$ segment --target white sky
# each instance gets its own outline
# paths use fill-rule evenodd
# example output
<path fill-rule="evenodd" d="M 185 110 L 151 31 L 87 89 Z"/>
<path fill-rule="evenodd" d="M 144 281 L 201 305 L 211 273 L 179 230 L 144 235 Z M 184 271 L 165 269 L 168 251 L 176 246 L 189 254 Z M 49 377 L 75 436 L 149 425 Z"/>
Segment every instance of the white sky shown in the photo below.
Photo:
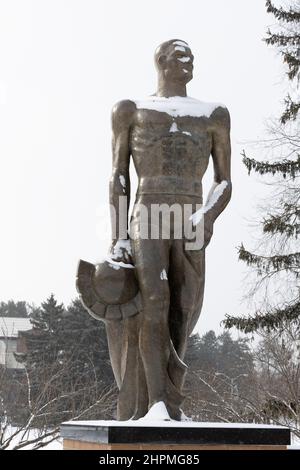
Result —
<path fill-rule="evenodd" d="M 214 237 L 207 251 L 207 274 L 205 299 L 199 326 L 202 332 L 218 327 L 225 314 L 246 311 L 246 305 L 240 305 L 243 290 L 245 265 L 237 260 L 236 246 L 252 239 L 248 220 L 255 212 L 255 200 L 264 190 L 254 177 L 248 177 L 240 156 L 245 143 L 263 134 L 263 119 L 280 111 L 283 71 L 280 59 L 262 40 L 266 30 L 275 20 L 265 12 L 264 0 L 184 0 L 154 0 L 150 2 L 138 0 L 34 0 L 1 0 L 0 5 L 0 140 L 1 170 L 0 198 L 1 216 L 0 267 L 0 300 L 17 299 L 38 303 L 54 292 L 58 300 L 68 303 L 75 295 L 75 273 L 79 257 L 96 263 L 107 252 L 108 242 L 103 240 L 106 220 L 108 225 L 108 182 L 111 170 L 110 131 L 110 112 L 114 103 L 123 98 L 140 98 L 155 92 L 156 78 L 153 57 L 155 47 L 164 40 L 179 38 L 189 42 L 195 57 L 194 79 L 189 85 L 188 94 L 201 100 L 223 102 L 228 106 L 232 119 L 232 141 L 233 199 L 216 224 Z M 207 192 L 212 180 L 211 171 L 206 186 Z"/>

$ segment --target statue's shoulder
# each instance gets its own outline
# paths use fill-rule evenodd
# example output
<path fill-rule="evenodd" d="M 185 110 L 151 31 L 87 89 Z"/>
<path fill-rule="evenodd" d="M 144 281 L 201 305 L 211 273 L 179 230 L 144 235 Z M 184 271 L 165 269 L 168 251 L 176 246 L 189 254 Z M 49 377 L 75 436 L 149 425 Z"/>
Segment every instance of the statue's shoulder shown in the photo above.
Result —
<path fill-rule="evenodd" d="M 213 122 L 222 122 L 225 124 L 230 122 L 230 117 L 229 112 L 227 108 L 224 104 L 216 102 L 208 102 L 199 100 L 191 97 L 187 97 L 186 102 L 182 101 L 184 108 L 187 107 L 187 114 L 198 117 L 202 117 L 203 116 L 210 119 Z"/>
<path fill-rule="evenodd" d="M 133 115 L 136 110 L 136 105 L 134 101 L 130 100 L 121 100 L 114 104 L 113 108 L 112 109 L 112 116 L 115 118 L 127 118 L 131 115 Z"/>
<path fill-rule="evenodd" d="M 218 103 L 211 103 L 213 109 L 212 110 L 210 118 L 216 125 L 223 126 L 230 128 L 230 114 L 228 109 L 224 104 Z"/>
<path fill-rule="evenodd" d="M 116 133 L 122 129 L 127 129 L 131 126 L 134 121 L 135 112 L 136 110 L 136 106 L 134 102 L 130 100 L 121 100 L 114 105 L 112 109 L 111 117 L 112 121 L 112 127 Z"/>

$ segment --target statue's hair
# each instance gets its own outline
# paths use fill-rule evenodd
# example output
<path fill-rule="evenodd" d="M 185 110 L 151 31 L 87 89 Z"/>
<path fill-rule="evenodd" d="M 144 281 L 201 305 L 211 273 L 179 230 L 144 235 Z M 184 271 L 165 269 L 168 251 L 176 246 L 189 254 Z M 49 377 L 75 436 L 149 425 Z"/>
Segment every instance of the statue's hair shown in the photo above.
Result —
<path fill-rule="evenodd" d="M 187 43 L 185 41 L 178 39 L 171 39 L 173 40 L 169 40 L 162 43 L 156 48 L 154 56 L 155 63 L 156 67 L 160 68 L 159 67 L 159 59 L 161 55 L 167 54 L 168 51 L 171 46 L 173 46 L 174 42 L 179 41 L 186 44 L 187 46 L 188 47 L 189 47 Z"/>

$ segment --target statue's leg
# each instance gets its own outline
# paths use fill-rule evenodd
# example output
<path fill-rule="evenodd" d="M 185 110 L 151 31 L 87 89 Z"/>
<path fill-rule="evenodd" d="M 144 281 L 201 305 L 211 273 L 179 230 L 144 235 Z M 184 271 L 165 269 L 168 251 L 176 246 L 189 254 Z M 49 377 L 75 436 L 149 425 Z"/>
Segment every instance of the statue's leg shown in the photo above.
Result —
<path fill-rule="evenodd" d="M 120 360 L 120 382 L 118 400 L 117 414 L 118 420 L 138 419 L 146 414 L 148 409 L 148 396 L 143 367 L 142 362 L 140 357 L 139 344 L 140 314 L 135 316 L 128 318 L 122 322 L 124 324 L 122 336 L 118 339 L 116 337 L 116 342 L 121 341 L 122 344 Z"/>
<path fill-rule="evenodd" d="M 170 290 L 170 304 L 169 317 L 170 335 L 176 352 L 181 360 L 184 361 L 188 338 L 192 332 L 198 320 L 200 314 L 203 301 L 205 274 L 205 252 L 197 250 L 186 251 L 185 246 L 185 240 L 174 240 L 172 244 L 170 255 L 169 280 Z M 172 368 L 170 363 L 169 369 L 171 378 L 179 391 L 181 391 L 184 383 L 184 374 L 180 374 L 177 368 Z"/>
<path fill-rule="evenodd" d="M 167 277 L 169 266 L 169 252 L 170 240 L 150 239 L 137 239 L 132 241 L 134 263 L 138 279 L 142 300 L 142 318 L 140 332 L 140 350 L 145 372 L 149 397 L 149 407 L 159 401 L 167 402 L 167 388 L 169 379 L 167 369 L 170 352 L 170 337 L 168 321 L 169 309 L 169 285 Z"/>

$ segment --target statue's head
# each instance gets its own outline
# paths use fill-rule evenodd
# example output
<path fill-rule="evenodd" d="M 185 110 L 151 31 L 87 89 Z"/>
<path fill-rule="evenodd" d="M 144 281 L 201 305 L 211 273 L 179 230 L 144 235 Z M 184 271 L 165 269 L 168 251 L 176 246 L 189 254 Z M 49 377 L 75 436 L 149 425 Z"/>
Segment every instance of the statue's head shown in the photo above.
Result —
<path fill-rule="evenodd" d="M 159 45 L 155 52 L 155 63 L 159 73 L 163 75 L 167 80 L 182 82 L 186 84 L 193 78 L 193 63 L 194 57 L 188 44 L 184 41 L 178 39 L 174 39 L 165 42 Z"/>

